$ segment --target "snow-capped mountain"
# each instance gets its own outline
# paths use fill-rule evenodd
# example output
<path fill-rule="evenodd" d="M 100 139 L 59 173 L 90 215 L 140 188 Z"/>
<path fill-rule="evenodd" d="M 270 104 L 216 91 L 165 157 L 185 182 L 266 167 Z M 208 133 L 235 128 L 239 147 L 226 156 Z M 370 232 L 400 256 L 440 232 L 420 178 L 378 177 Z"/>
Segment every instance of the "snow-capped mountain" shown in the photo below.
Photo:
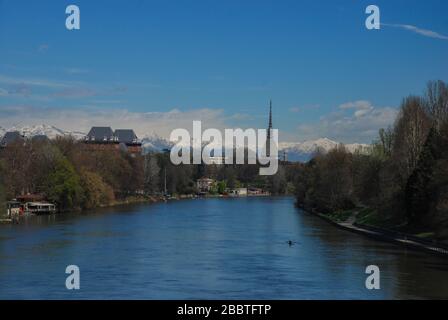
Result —
<path fill-rule="evenodd" d="M 142 146 L 143 149 L 145 153 L 150 152 L 159 152 L 164 150 L 165 149 L 171 149 L 171 148 L 174 144 L 168 140 L 161 137 L 155 133 L 151 133 L 153 134 L 147 134 L 141 138 Z"/>
<path fill-rule="evenodd" d="M 305 162 L 311 159 L 311 158 L 318 150 L 325 153 L 337 147 L 341 143 L 325 138 L 320 138 L 320 139 L 301 142 L 292 143 L 288 142 L 279 143 L 279 150 L 280 158 L 282 158 L 284 152 L 285 152 L 289 161 L 298 161 Z M 369 149 L 369 145 L 365 144 L 353 143 L 355 144 L 346 144 L 344 145 L 347 150 L 352 153 L 357 152 L 365 152 Z"/>
<path fill-rule="evenodd" d="M 38 135 L 45 135 L 49 138 L 52 139 L 57 137 L 58 136 L 64 136 L 65 132 L 62 130 L 52 126 L 46 125 L 37 125 L 33 126 L 14 126 L 8 129 L 8 131 L 16 131 L 20 132 L 23 136 L 28 137 L 32 137 Z"/>
<path fill-rule="evenodd" d="M 279 158 L 282 159 L 285 151 L 288 161 L 299 161 L 304 162 L 309 161 L 318 150 L 325 153 L 337 147 L 341 143 L 325 138 L 320 138 L 320 139 L 294 143 L 288 142 L 279 143 Z M 155 134 L 143 136 L 142 141 L 144 152 L 157 151 L 161 151 L 165 149 L 170 149 L 173 145 L 173 143 Z M 344 145 L 347 150 L 352 153 L 359 152 L 365 152 L 369 150 L 369 145 L 365 144 L 353 143 L 355 144 L 346 144 Z"/>
<path fill-rule="evenodd" d="M 0 136 L 3 136 L 7 132 L 13 131 L 17 131 L 25 137 L 29 138 L 40 135 L 44 135 L 51 139 L 53 139 L 59 136 L 72 136 L 76 139 L 81 139 L 85 137 L 85 133 L 80 132 L 76 132 L 66 131 L 50 125 L 42 124 L 43 125 L 25 126 L 15 126 L 5 129 L 0 127 Z"/>
<path fill-rule="evenodd" d="M 279 156 L 281 160 L 285 152 L 289 161 L 298 161 L 305 162 L 311 159 L 314 154 L 319 150 L 322 152 L 327 152 L 337 147 L 341 143 L 325 138 L 301 142 L 279 142 Z M 45 135 L 52 140 L 58 136 L 71 136 L 77 139 L 83 139 L 86 134 L 82 132 L 77 132 L 67 131 L 50 125 L 42 124 L 43 125 L 25 126 L 14 126 L 7 129 L 0 127 L 0 139 L 7 131 L 18 131 L 24 136 L 28 138 L 39 135 Z M 145 153 L 150 152 L 159 152 L 165 149 L 171 149 L 174 144 L 168 140 L 155 133 L 152 133 L 141 136 L 142 147 Z M 346 149 L 350 152 L 365 152 L 369 149 L 369 145 L 363 144 L 356 143 L 352 144 L 345 144 Z"/>

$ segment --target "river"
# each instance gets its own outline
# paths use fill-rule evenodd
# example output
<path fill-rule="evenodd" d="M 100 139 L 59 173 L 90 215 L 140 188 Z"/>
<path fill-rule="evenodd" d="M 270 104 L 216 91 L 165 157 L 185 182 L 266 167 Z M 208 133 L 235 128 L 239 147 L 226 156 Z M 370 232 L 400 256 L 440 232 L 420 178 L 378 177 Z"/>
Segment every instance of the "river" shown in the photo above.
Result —
<path fill-rule="evenodd" d="M 86 213 L 31 217 L 19 225 L 0 225 L 0 299 L 375 299 L 448 298 L 448 260 L 421 252 L 413 251 L 391 244 L 376 241 L 339 229 L 316 217 L 302 211 L 294 206 L 294 199 L 287 197 L 261 197 L 257 198 L 184 200 L 165 203 L 108 208 Z M 66 265 L 77 265 L 80 270 L 80 290 L 66 290 Z M 380 290 L 368 290 L 365 286 L 367 265 L 377 265 L 380 269 Z M 287 240 L 292 240 L 295 245 L 289 246 Z"/>

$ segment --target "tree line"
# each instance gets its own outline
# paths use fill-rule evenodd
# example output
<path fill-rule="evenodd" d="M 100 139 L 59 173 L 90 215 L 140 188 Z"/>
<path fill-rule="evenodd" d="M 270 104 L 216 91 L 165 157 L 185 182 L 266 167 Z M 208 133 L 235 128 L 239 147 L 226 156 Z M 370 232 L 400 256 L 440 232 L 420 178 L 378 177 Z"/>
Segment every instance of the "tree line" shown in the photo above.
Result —
<path fill-rule="evenodd" d="M 251 186 L 264 188 L 275 194 L 285 193 L 292 188 L 292 177 L 286 173 L 285 167 L 280 166 L 278 174 L 268 178 L 258 176 L 259 165 L 172 165 L 169 156 L 169 152 L 151 153 L 144 155 L 132 154 L 119 150 L 104 150 L 88 148 L 83 142 L 69 137 L 59 137 L 46 141 L 29 139 L 12 143 L 0 151 L 0 212 L 5 212 L 5 201 L 24 194 L 41 194 L 49 201 L 56 204 L 60 211 L 87 209 L 109 205 L 115 202 L 133 197 L 145 197 L 153 195 L 160 195 L 166 191 L 171 195 L 192 194 L 196 193 L 196 180 L 202 177 L 208 177 L 220 181 L 219 193 L 228 188 L 243 186 Z"/>
<path fill-rule="evenodd" d="M 377 137 L 368 152 L 351 154 L 342 145 L 326 154 L 316 154 L 312 160 L 300 166 L 295 183 L 297 202 L 300 206 L 326 213 L 351 209 L 362 206 L 371 208 L 370 223 L 415 232 L 431 231 L 439 238 L 448 238 L 448 85 L 442 81 L 429 82 L 423 96 L 409 96 L 403 99 L 396 119 L 392 127 L 380 129 Z"/>

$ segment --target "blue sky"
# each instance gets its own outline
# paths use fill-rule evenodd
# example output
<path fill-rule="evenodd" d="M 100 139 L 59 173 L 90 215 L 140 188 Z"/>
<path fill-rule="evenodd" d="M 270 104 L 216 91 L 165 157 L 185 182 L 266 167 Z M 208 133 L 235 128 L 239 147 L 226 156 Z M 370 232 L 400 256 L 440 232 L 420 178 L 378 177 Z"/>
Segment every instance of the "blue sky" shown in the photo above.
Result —
<path fill-rule="evenodd" d="M 421 1 L 296 1 L 232 1 L 192 1 L 64 1 L 60 0 L 48 1 L 0 0 L 0 126 L 7 128 L 16 125 L 46 123 L 70 130 L 84 130 L 91 125 L 133 126 L 138 133 L 155 132 L 166 136 L 173 127 L 186 127 L 192 120 L 201 119 L 210 127 L 266 127 L 269 98 L 274 102 L 274 126 L 279 129 L 281 140 L 294 141 L 325 137 L 345 142 L 370 142 L 378 128 L 392 123 L 402 97 L 411 94 L 422 94 L 428 80 L 448 80 L 448 2 L 443 0 Z M 376 4 L 381 10 L 382 30 L 366 30 L 364 23 L 367 16 L 364 12 L 368 4 Z M 65 7 L 70 4 L 78 5 L 81 12 L 81 30 L 70 31 L 65 28 Z"/>

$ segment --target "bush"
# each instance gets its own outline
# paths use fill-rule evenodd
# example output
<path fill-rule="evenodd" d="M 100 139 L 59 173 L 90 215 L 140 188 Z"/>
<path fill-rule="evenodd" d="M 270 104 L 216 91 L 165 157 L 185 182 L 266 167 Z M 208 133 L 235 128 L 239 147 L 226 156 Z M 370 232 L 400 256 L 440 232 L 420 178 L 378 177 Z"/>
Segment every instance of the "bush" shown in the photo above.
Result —
<path fill-rule="evenodd" d="M 83 208 L 89 209 L 106 205 L 111 204 L 115 198 L 113 190 L 98 174 L 84 170 L 80 172 L 81 183 L 84 193 L 83 202 L 82 204 Z"/>

